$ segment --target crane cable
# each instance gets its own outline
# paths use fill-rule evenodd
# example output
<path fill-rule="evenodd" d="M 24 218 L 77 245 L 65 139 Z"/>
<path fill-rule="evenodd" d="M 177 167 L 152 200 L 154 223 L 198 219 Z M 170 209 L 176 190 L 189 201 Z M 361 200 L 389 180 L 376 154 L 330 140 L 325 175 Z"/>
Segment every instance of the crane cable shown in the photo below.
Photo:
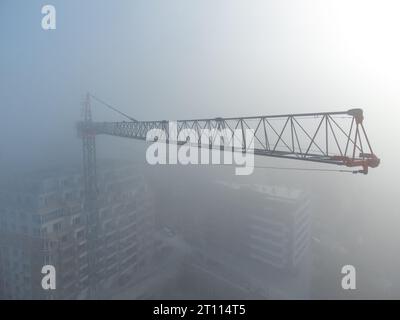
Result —
<path fill-rule="evenodd" d="M 327 169 L 311 168 L 291 167 L 287 167 L 267 166 L 253 166 L 253 168 L 278 170 L 284 170 L 301 171 L 305 171 L 326 172 L 333 172 L 350 173 L 354 174 L 361 173 L 363 173 L 362 172 L 358 170 L 354 170 L 334 169 Z M 232 164 L 210 164 L 208 165 L 215 166 L 222 166 L 237 167 L 236 165 Z M 144 163 L 134 162 L 134 164 L 139 165 L 147 164 L 148 163 Z"/>
<path fill-rule="evenodd" d="M 303 171 L 308 171 L 327 172 L 333 172 L 352 173 L 354 174 L 361 173 L 359 170 L 353 170 L 333 169 L 327 169 L 311 168 L 291 167 L 287 167 L 267 166 L 253 166 L 253 168 L 267 169 L 278 170 L 284 170 Z M 216 164 L 216 166 L 234 166 L 236 165 L 230 164 Z"/>
<path fill-rule="evenodd" d="M 310 168 L 290 167 L 281 167 L 263 166 L 255 166 L 254 168 L 268 169 L 283 170 L 290 170 L 305 171 L 309 171 L 328 172 L 334 172 L 351 173 L 355 174 L 357 173 L 361 173 L 357 170 L 353 170 L 333 169 L 326 169 Z"/>
<path fill-rule="evenodd" d="M 119 110 L 115 107 L 112 106 L 94 95 L 90 93 L 89 94 L 90 96 L 97 101 L 110 109 L 116 112 L 125 117 L 134 122 L 138 122 L 139 121 L 132 117 L 131 117 L 128 115 Z"/>

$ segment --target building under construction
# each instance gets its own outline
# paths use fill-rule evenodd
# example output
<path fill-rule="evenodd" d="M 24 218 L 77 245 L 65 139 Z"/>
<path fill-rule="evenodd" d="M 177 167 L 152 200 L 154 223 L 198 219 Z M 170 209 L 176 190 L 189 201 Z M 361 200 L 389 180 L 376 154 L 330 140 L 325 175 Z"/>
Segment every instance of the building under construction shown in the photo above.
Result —
<path fill-rule="evenodd" d="M 82 177 L 77 170 L 63 173 L 52 174 L 48 172 L 15 180 L 3 187 L 1 193 L 2 214 L 0 220 L 0 299 L 83 299 L 88 297 L 89 275 L 88 260 L 87 231 L 84 210 L 84 187 Z M 95 252 L 98 256 L 97 271 L 99 282 L 99 296 L 105 297 L 123 286 L 129 285 L 133 275 L 138 274 L 149 262 L 152 254 L 154 219 L 153 196 L 145 180 L 134 167 L 119 164 L 106 166 L 98 171 L 98 200 L 99 216 L 98 245 Z M 57 290 L 43 290 L 41 283 L 43 275 L 40 271 L 44 265 L 53 265 L 57 273 Z"/>

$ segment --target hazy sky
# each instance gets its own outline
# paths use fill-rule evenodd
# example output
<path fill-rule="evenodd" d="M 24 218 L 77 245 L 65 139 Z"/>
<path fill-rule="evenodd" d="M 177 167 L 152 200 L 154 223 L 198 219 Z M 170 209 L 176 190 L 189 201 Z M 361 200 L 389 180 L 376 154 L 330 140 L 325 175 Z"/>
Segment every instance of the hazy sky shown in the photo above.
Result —
<path fill-rule="evenodd" d="M 80 99 L 87 89 L 119 107 L 124 111 L 140 119 L 172 119 L 194 117 L 227 116 L 335 110 L 362 107 L 366 110 L 366 125 L 377 151 L 389 152 L 389 142 L 399 138 L 397 127 L 399 97 L 397 91 L 400 80 L 400 49 L 398 35 L 400 28 L 398 1 L 303 1 L 223 0 L 116 1 L 96 0 L 43 1 L 1 0 L 0 5 L 0 93 L 3 124 L 1 138 L 0 160 L 9 164 L 22 157 L 40 161 L 54 157 L 68 157 L 76 151 L 78 142 L 74 132 L 74 122 L 80 118 Z M 41 27 L 41 6 L 48 3 L 55 5 L 57 12 L 57 31 L 43 31 Z M 115 116 L 102 109 L 95 109 L 96 119 L 111 119 Z"/>
<path fill-rule="evenodd" d="M 41 9 L 43 1 L 4 1 L 0 1 L 0 94 L 3 120 L 0 157 L 2 163 L 15 165 L 16 161 L 26 165 L 45 161 L 79 157 L 80 148 L 73 126 L 80 116 L 80 102 L 85 92 L 90 91 L 138 119 L 172 119 L 196 117 L 235 116 L 280 113 L 345 110 L 354 107 L 363 107 L 366 114 L 366 126 L 376 151 L 383 159 L 382 164 L 395 165 L 395 160 L 400 154 L 393 142 L 400 138 L 397 128 L 399 115 L 400 49 L 398 37 L 400 22 L 397 17 L 400 7 L 397 1 L 244 1 L 234 0 L 190 1 L 182 0 L 160 1 L 122 1 L 90 0 L 52 1 L 57 10 L 57 30 L 45 31 L 41 29 Z M 94 118 L 100 120 L 116 119 L 114 115 L 101 107 L 94 110 Z"/>
<path fill-rule="evenodd" d="M 400 69 L 400 1 L 334 0 L 272 0 L 54 0 L 44 1 L 28 0 L 0 0 L 0 101 L 1 109 L 0 150 L 0 169 L 3 173 L 12 169 L 31 169 L 51 163 L 80 161 L 81 147 L 74 128 L 81 115 L 81 101 L 85 91 L 90 91 L 136 118 L 148 120 L 306 112 L 345 110 L 361 106 L 365 112 L 365 125 L 375 151 L 382 160 L 382 165 L 367 176 L 317 175 L 290 173 L 288 184 L 300 181 L 305 185 L 311 181 L 341 194 L 348 201 L 355 198 L 349 211 L 364 210 L 372 236 L 398 250 L 399 201 L 398 190 L 399 167 Z M 57 9 L 57 30 L 44 32 L 41 27 L 41 7 L 52 3 Z M 121 119 L 97 105 L 94 111 L 95 120 Z M 107 155 L 108 150 L 104 141 L 99 151 Z M 391 251 L 387 248 L 387 260 L 389 264 Z M 104 137 L 108 144 L 116 139 Z"/>

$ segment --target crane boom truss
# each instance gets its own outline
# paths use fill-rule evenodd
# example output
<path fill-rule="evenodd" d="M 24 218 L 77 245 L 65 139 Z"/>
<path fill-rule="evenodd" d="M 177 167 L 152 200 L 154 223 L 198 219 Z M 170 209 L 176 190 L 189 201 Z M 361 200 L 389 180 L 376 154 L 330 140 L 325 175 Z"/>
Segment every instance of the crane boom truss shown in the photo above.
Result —
<path fill-rule="evenodd" d="M 179 120 L 175 122 L 176 129 L 171 136 L 169 125 L 174 122 L 164 120 L 158 121 L 88 122 L 80 122 L 80 130 L 94 134 L 101 134 L 145 140 L 150 130 L 156 129 L 162 134 L 158 134 L 157 138 L 168 143 L 189 144 L 193 146 L 224 149 L 228 144 L 233 151 L 252 152 L 257 155 L 316 162 L 362 168 L 359 172 L 367 173 L 369 168 L 377 167 L 380 161 L 374 154 L 363 124 L 363 109 L 352 109 L 347 111 L 337 112 L 306 113 L 263 116 L 230 118 L 220 118 Z M 198 141 L 191 141 L 184 135 L 187 130 L 194 130 L 197 134 Z M 203 139 L 205 129 L 209 129 L 207 138 Z"/>

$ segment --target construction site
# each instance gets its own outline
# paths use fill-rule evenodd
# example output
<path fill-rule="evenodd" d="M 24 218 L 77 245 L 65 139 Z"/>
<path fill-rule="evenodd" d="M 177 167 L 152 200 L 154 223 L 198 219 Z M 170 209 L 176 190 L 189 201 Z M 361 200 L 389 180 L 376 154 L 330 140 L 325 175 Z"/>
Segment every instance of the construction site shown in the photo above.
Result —
<path fill-rule="evenodd" d="M 321 1 L 236 0 L 204 1 L 57 0 L 45 5 L 37 0 L 25 1 L 0 0 L 0 99 L 2 107 L 0 142 L 0 300 L 223 300 L 396 299 L 400 297 L 399 219 L 398 175 L 399 107 L 400 46 L 397 41 L 399 3 L 389 0 L 381 2 L 355 0 Z"/>

